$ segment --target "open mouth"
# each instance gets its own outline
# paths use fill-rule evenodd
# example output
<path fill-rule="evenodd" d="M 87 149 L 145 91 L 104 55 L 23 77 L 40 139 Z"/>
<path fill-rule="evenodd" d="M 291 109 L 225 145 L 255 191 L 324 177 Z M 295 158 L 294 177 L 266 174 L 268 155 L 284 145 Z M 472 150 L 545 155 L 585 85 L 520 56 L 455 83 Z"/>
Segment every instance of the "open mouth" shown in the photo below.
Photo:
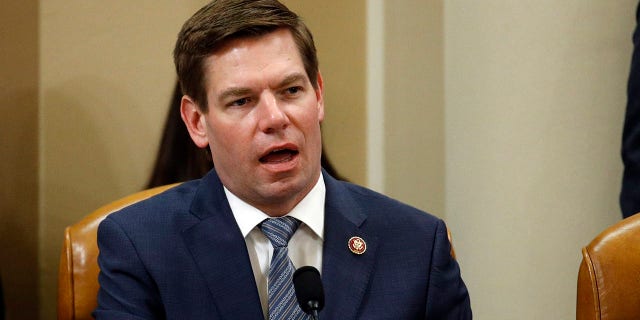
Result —
<path fill-rule="evenodd" d="M 291 160 L 299 153 L 297 150 L 289 149 L 277 149 L 268 153 L 259 159 L 260 162 L 264 164 L 272 164 L 283 163 Z"/>

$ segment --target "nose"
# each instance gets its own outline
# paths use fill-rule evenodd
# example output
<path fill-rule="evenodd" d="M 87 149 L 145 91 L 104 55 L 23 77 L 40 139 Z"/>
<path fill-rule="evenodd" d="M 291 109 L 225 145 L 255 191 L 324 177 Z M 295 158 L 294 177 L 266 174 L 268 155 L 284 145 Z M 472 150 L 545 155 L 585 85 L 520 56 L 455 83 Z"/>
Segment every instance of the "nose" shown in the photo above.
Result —
<path fill-rule="evenodd" d="M 290 122 L 288 117 L 282 108 L 282 105 L 272 93 L 265 93 L 263 96 L 258 106 L 259 110 L 259 128 L 262 132 L 271 133 L 279 131 L 286 128 Z"/>

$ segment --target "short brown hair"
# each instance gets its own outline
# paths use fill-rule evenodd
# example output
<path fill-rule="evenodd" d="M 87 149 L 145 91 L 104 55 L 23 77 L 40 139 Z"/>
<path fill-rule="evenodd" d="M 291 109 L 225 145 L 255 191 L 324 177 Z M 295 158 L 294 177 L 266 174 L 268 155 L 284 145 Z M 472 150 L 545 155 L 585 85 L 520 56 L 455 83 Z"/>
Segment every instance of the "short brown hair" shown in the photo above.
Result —
<path fill-rule="evenodd" d="M 260 36 L 282 28 L 290 30 L 297 46 L 307 74 L 314 88 L 317 88 L 318 60 L 312 35 L 300 17 L 276 0 L 214 0 L 202 8 L 186 21 L 178 35 L 173 54 L 178 78 L 183 94 L 190 96 L 203 112 L 208 112 L 208 106 L 206 88 L 207 84 L 204 69 L 204 60 L 222 46 L 231 40 L 239 38 Z"/>

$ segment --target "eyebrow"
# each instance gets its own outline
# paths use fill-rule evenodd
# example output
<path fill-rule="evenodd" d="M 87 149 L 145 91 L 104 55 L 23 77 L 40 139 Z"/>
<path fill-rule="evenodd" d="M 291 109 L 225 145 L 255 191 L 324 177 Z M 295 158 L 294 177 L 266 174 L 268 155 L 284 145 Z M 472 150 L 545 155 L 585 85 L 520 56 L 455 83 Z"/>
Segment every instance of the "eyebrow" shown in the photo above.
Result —
<path fill-rule="evenodd" d="M 249 94 L 252 90 L 248 88 L 238 87 L 231 87 L 222 92 L 222 93 L 219 97 L 219 101 L 225 101 L 230 97 L 234 97 L 243 96 Z"/>
<path fill-rule="evenodd" d="M 300 73 L 295 73 L 286 77 L 280 82 L 279 87 L 284 87 L 289 85 L 295 82 L 302 81 L 306 80 L 306 76 L 304 74 Z"/>
<path fill-rule="evenodd" d="M 231 97 L 239 97 L 247 95 L 253 91 L 247 87 L 232 87 L 223 91 L 220 95 L 218 99 L 220 101 L 225 101 Z M 278 85 L 279 88 L 285 87 L 293 83 L 306 80 L 306 76 L 301 73 L 293 73 L 293 74 L 286 76 Z"/>

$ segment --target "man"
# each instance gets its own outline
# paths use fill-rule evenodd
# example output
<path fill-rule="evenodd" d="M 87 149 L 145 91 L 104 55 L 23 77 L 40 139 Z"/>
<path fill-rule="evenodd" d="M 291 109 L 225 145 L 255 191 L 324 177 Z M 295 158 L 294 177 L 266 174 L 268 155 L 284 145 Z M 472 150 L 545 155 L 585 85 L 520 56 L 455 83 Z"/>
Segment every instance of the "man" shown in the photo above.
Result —
<path fill-rule="evenodd" d="M 187 21 L 179 34 L 174 53 L 176 68 L 183 92 L 181 114 L 192 139 L 200 148 L 210 147 L 215 168 L 202 179 L 185 183 L 162 194 L 113 214 L 103 221 L 98 231 L 100 287 L 96 319 L 306 319 L 292 295 L 291 274 L 294 267 L 312 265 L 321 271 L 326 305 L 319 313 L 320 319 L 471 319 L 471 313 L 468 294 L 456 262 L 452 257 L 444 223 L 437 218 L 361 187 L 335 180 L 321 169 L 321 123 L 324 117 L 323 83 L 311 34 L 297 16 L 275 0 L 219 0 L 208 4 Z"/>

